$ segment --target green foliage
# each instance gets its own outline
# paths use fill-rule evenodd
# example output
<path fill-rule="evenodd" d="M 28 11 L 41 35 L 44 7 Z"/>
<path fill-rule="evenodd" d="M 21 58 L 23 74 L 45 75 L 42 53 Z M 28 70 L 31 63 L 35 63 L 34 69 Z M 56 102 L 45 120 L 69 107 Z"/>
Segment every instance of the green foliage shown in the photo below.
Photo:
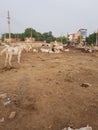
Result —
<path fill-rule="evenodd" d="M 36 32 L 36 38 L 35 36 L 36 41 L 43 41 L 42 34 L 40 32 Z"/>
<path fill-rule="evenodd" d="M 92 33 L 94 34 L 90 34 L 86 39 L 87 43 L 90 44 L 95 44 L 96 42 L 96 33 Z"/>
<path fill-rule="evenodd" d="M 42 37 L 43 37 L 43 41 L 47 41 L 45 42 L 49 43 L 52 41 L 55 41 L 56 38 L 53 36 L 51 31 L 49 32 L 44 33 Z"/>
<path fill-rule="evenodd" d="M 32 37 L 35 38 L 36 41 L 47 41 L 45 42 L 49 43 L 56 40 L 63 43 L 64 44 L 66 44 L 67 40 L 66 37 L 62 36 L 64 37 L 57 37 L 57 38 L 53 36 L 52 32 L 51 31 L 47 32 L 46 32 L 42 34 L 41 33 L 36 31 L 35 29 L 31 28 L 26 28 L 24 32 L 24 33 L 11 34 L 11 38 L 20 38 L 21 41 L 24 41 L 26 37 L 30 37 L 28 38 Z M 9 34 L 7 33 L 2 35 L 2 36 L 3 41 L 5 37 L 8 38 L 9 38 Z"/>
<path fill-rule="evenodd" d="M 67 43 L 67 41 L 66 37 L 63 37 L 62 39 L 62 43 L 65 44 Z"/>
<path fill-rule="evenodd" d="M 27 28 L 27 30 L 26 28 L 24 33 L 25 37 L 36 37 L 36 31 L 35 30 L 31 28 Z"/>
<path fill-rule="evenodd" d="M 63 36 L 64 37 L 58 37 L 55 39 L 59 42 L 63 42 L 61 43 L 65 44 L 67 43 L 67 38 Z"/>

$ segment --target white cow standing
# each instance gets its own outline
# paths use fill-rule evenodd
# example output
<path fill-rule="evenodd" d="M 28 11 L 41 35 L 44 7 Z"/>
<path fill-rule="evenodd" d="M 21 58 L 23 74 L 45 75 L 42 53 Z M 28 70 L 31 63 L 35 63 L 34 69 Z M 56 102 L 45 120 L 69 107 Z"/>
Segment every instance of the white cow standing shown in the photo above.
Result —
<path fill-rule="evenodd" d="M 7 65 L 7 61 L 11 67 L 12 66 L 11 59 L 12 61 L 12 56 L 15 55 L 17 55 L 18 59 L 18 63 L 20 63 L 20 60 L 22 52 L 24 48 L 22 46 L 18 46 L 14 47 L 8 45 L 4 45 L 7 47 L 3 49 L 0 53 L 1 56 L 4 52 L 6 54 L 5 63 L 5 68 Z"/>

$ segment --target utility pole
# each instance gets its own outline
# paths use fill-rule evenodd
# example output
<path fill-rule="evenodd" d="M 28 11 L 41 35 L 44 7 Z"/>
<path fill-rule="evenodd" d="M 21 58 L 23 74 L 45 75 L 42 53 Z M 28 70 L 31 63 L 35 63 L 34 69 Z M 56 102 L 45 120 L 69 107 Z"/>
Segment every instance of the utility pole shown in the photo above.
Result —
<path fill-rule="evenodd" d="M 8 13 L 8 18 L 7 16 L 8 22 L 8 28 L 9 36 L 9 40 L 11 38 L 10 25 L 10 19 L 9 10 Z"/>

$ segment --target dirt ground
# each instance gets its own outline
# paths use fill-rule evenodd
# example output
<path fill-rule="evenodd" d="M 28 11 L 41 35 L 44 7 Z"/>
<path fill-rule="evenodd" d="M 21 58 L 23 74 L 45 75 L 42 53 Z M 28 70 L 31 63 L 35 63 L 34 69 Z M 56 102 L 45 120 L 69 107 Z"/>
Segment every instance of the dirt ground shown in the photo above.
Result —
<path fill-rule="evenodd" d="M 88 125 L 92 126 L 93 130 L 98 130 L 98 52 L 90 53 L 85 53 L 78 49 L 70 48 L 70 52 L 64 52 L 60 54 L 36 53 L 31 52 L 22 54 L 21 63 L 22 64 L 18 65 L 16 57 L 14 57 L 12 62 L 13 66 L 12 68 L 4 68 L 4 62 L 5 56 L 0 57 L 0 94 L 5 93 L 7 94 L 7 98 L 10 98 L 11 103 L 5 106 L 4 105 L 4 101 L 7 99 L 0 99 L 0 120 L 4 117 L 4 121 L 0 123 L 0 130 L 61 130 L 68 126 L 75 128 L 79 128 Z M 12 111 L 16 111 L 16 115 L 13 119 L 9 119 L 9 116 Z M 82 86 L 80 85 L 84 83 L 88 83 L 92 85 L 88 87 Z"/>

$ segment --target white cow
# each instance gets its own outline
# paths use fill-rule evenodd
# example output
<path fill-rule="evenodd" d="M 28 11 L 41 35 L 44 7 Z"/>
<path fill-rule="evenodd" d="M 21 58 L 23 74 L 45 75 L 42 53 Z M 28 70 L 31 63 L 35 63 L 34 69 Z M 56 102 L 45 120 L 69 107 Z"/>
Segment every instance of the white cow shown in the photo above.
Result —
<path fill-rule="evenodd" d="M 4 45 L 7 47 L 3 49 L 0 53 L 1 56 L 3 53 L 6 53 L 5 64 L 5 68 L 7 65 L 7 61 L 11 67 L 12 66 L 11 59 L 12 61 L 12 56 L 15 55 L 19 56 L 18 57 L 18 63 L 20 63 L 20 60 L 23 49 L 23 47 L 21 46 L 12 47 L 8 45 Z"/>
<path fill-rule="evenodd" d="M 55 46 L 54 48 L 58 50 L 64 51 L 63 50 L 63 46 Z"/>
<path fill-rule="evenodd" d="M 39 49 L 41 50 L 41 52 L 49 53 L 50 49 L 43 48 Z"/>

